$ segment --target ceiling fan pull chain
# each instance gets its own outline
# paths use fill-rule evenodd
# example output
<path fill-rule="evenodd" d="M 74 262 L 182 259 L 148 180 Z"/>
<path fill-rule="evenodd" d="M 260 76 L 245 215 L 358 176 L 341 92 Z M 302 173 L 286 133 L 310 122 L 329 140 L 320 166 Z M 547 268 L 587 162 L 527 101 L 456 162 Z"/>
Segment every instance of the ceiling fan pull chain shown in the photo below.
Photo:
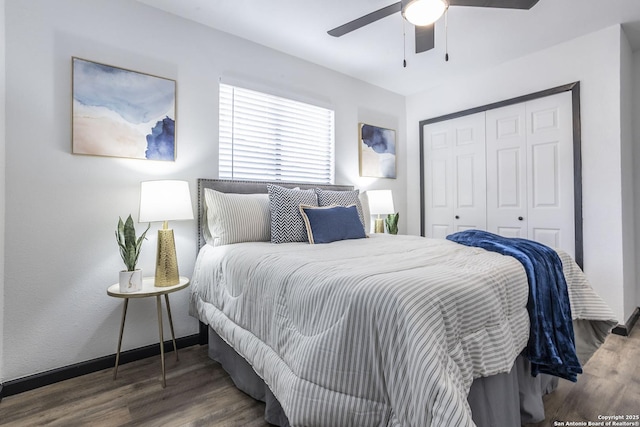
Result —
<path fill-rule="evenodd" d="M 447 62 L 449 61 L 448 46 L 448 8 L 445 12 L 445 61 Z"/>
<path fill-rule="evenodd" d="M 405 20 L 403 19 L 402 18 L 403 37 L 403 67 L 405 68 L 407 67 L 406 54 L 406 33 Z"/>

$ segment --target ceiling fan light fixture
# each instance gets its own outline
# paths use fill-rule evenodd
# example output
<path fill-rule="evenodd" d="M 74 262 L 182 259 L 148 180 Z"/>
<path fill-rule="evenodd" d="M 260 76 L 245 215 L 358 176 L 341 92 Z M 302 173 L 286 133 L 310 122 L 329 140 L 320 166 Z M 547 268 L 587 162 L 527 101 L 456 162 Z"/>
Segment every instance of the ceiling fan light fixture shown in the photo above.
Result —
<path fill-rule="evenodd" d="M 412 24 L 418 26 L 423 26 L 430 25 L 437 21 L 444 13 L 448 7 L 448 2 L 445 0 L 412 0 L 406 5 L 402 11 L 402 15 Z"/>

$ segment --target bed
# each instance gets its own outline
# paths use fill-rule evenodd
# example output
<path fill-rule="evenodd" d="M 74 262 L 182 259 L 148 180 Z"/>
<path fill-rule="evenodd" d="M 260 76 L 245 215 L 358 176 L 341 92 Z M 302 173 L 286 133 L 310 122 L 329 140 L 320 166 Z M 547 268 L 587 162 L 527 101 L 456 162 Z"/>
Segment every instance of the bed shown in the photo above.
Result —
<path fill-rule="evenodd" d="M 413 236 L 365 235 L 337 229 L 355 218 L 366 224 L 368 215 L 353 187 L 199 179 L 199 252 L 192 278 L 190 313 L 200 321 L 209 344 L 209 354 L 225 368 L 239 388 L 255 398 L 267 402 L 265 418 L 270 424 L 302 426 L 515 426 L 545 419 L 541 396 L 555 387 L 558 378 L 541 373 L 533 378 L 529 361 L 520 355 L 528 344 L 530 320 L 527 308 L 529 286 L 524 268 L 515 258 L 443 240 Z M 570 300 L 577 356 L 584 364 L 617 322 L 611 311 L 593 291 L 582 272 L 569 256 L 559 251 Z M 320 227 L 331 215 L 341 215 L 340 226 Z"/>

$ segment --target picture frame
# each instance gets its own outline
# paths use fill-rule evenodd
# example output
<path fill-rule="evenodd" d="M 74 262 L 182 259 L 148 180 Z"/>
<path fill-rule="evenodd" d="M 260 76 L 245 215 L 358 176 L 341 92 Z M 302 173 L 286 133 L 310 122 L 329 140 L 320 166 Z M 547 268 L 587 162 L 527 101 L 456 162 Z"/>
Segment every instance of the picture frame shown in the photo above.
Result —
<path fill-rule="evenodd" d="M 393 129 L 389 129 L 363 123 L 359 123 L 359 151 L 360 177 L 370 177 L 395 179 L 397 175 L 396 170 L 397 163 L 396 158 L 396 131 Z"/>
<path fill-rule="evenodd" d="M 176 81 L 174 80 L 91 61 L 72 56 L 72 153 L 77 154 L 151 160 L 176 161 Z"/>

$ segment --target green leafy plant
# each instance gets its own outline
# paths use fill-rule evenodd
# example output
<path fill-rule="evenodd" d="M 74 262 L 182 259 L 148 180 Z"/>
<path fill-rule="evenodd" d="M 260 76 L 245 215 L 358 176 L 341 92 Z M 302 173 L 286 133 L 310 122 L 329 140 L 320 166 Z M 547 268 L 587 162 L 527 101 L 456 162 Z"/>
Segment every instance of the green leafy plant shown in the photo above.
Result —
<path fill-rule="evenodd" d="M 385 223 L 389 234 L 394 234 L 394 235 L 398 233 L 398 225 L 399 213 L 394 213 L 396 214 L 389 214 L 385 219 Z"/>
<path fill-rule="evenodd" d="M 143 241 L 150 227 L 150 223 L 140 237 L 136 239 L 134 223 L 130 214 L 124 223 L 120 216 L 118 222 L 117 229 L 115 233 L 116 239 L 119 246 L 121 256 L 128 271 L 134 271 L 137 263 Z"/>

